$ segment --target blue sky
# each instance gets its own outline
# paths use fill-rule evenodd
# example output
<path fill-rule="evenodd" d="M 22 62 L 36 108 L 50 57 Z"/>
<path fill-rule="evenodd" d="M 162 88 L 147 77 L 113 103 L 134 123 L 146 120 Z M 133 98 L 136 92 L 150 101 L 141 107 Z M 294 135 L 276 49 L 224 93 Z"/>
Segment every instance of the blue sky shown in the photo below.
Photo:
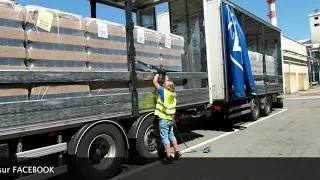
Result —
<path fill-rule="evenodd" d="M 305 0 L 301 1 L 295 0 L 276 0 L 276 6 L 278 23 L 278 27 L 282 30 L 283 34 L 293 39 L 297 40 L 306 39 L 310 38 L 310 30 L 309 19 L 308 15 L 314 12 L 315 9 L 320 9 L 320 0 Z M 84 17 L 90 17 L 90 8 L 88 0 L 15 0 L 23 5 L 34 5 L 57 9 L 68 12 L 78 14 Z M 232 2 L 245 9 L 255 15 L 269 22 L 268 16 L 267 16 L 269 9 L 267 2 L 267 0 L 229 0 Z M 125 20 L 125 16 L 124 11 L 114 8 L 98 4 L 97 7 L 97 18 L 124 24 Z M 167 5 L 163 5 L 157 8 L 157 12 L 161 12 L 167 9 Z"/>

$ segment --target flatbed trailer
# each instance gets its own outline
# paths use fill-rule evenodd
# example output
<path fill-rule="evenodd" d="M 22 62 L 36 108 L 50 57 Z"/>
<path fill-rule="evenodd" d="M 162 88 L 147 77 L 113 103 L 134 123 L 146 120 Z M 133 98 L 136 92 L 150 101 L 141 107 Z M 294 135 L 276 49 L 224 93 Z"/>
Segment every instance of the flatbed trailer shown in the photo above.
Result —
<path fill-rule="evenodd" d="M 137 92 L 137 83 L 153 81 L 154 73 L 137 71 L 136 66 L 133 30 L 132 12 L 137 12 L 138 26 L 147 26 L 155 29 L 155 25 L 144 23 L 141 17 L 151 12 L 155 15 L 154 6 L 168 1 L 160 0 L 127 0 L 123 1 L 105 0 L 99 0 L 91 2 L 91 9 L 92 17 L 95 18 L 95 2 L 124 9 L 126 14 L 126 36 L 129 72 L 65 72 L 43 71 L 0 71 L 0 84 L 36 84 L 59 83 L 108 82 L 126 82 L 130 91 L 125 93 L 32 101 L 9 102 L 0 104 L 0 151 L 3 157 L 9 157 L 24 162 L 25 158 L 43 157 L 54 155 L 58 160 L 53 163 L 57 167 L 55 175 L 66 172 L 66 165 L 61 161 L 61 157 L 75 157 L 75 167 L 68 166 L 68 168 L 76 168 L 77 172 L 90 179 L 103 179 L 113 177 L 124 161 L 129 155 L 129 150 L 133 150 L 136 156 L 146 163 L 156 160 L 160 154 L 159 139 L 155 135 L 157 131 L 157 124 L 153 112 L 155 108 L 155 93 L 150 93 Z M 183 72 L 168 72 L 169 79 L 184 81 L 184 88 L 177 91 L 177 117 L 195 113 L 200 116 L 213 117 L 212 121 L 222 118 L 227 119 L 242 115 L 246 115 L 253 120 L 260 118 L 260 110 L 267 116 L 270 112 L 272 107 L 283 107 L 280 95 L 283 91 L 282 79 L 281 33 L 279 29 L 260 19 L 229 1 L 217 0 L 208 1 L 204 0 L 199 6 L 204 28 L 202 32 L 201 47 L 205 55 L 200 58 L 189 60 L 187 53 L 182 62 L 184 67 Z M 263 58 L 263 75 L 253 75 L 255 81 L 262 81 L 263 83 L 257 86 L 258 91 L 257 95 L 234 98 L 229 83 L 226 62 L 230 61 L 227 57 L 224 34 L 222 9 L 225 4 L 234 9 L 241 22 L 248 43 L 257 43 L 256 49 L 264 55 L 271 52 L 276 54 L 276 73 L 270 76 L 267 72 L 265 55 Z M 93 148 L 100 149 L 91 145 L 97 138 L 102 146 L 109 146 L 108 158 L 111 164 L 102 164 L 98 171 L 87 159 L 93 160 L 89 153 Z M 190 21 L 185 24 L 186 29 L 172 28 L 179 23 L 173 19 L 179 15 L 171 15 L 171 33 L 184 36 L 187 48 L 192 38 Z M 169 1 L 169 12 L 173 13 L 179 9 L 179 3 L 188 2 L 183 0 Z M 41 174 L 34 174 L 25 177 L 37 177 Z M 49 178 L 50 174 L 44 174 L 43 178 Z M 14 173 L 15 178 L 22 177 Z M 185 7 L 186 11 L 191 7 Z"/>

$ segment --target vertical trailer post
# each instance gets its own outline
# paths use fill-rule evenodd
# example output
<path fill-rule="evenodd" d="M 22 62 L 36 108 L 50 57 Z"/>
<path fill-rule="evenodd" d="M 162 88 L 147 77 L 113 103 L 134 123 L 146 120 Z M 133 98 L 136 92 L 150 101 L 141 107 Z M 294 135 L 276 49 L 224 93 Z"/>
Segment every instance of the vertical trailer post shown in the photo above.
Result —
<path fill-rule="evenodd" d="M 278 73 L 275 75 L 280 75 L 282 76 L 281 80 L 280 78 L 277 78 L 277 81 L 275 82 L 280 83 L 282 84 L 282 88 L 283 86 L 284 81 L 283 80 L 284 76 L 282 68 L 284 67 L 282 67 L 283 63 L 282 65 L 283 61 L 283 55 L 281 49 L 282 48 L 281 45 L 281 34 L 278 41 L 278 39 L 275 40 L 275 47 L 277 47 L 277 60 L 278 64 L 277 62 L 278 66 L 277 69 Z"/>
<path fill-rule="evenodd" d="M 96 18 L 96 0 L 90 0 L 91 15 L 91 18 Z"/>
<path fill-rule="evenodd" d="M 127 53 L 128 65 L 128 69 L 130 72 L 130 77 L 129 86 L 131 94 L 132 112 L 133 117 L 137 117 L 139 113 L 138 100 L 138 94 L 136 89 L 137 79 L 136 69 L 135 60 L 135 52 L 133 34 L 134 24 L 132 18 L 132 0 L 125 0 L 125 4 L 126 22 L 126 33 Z"/>
<path fill-rule="evenodd" d="M 266 49 L 266 44 L 264 30 L 264 25 L 262 24 L 261 23 L 262 27 L 261 25 L 262 30 L 261 28 L 262 32 L 262 36 L 261 36 L 262 38 L 261 43 L 262 41 L 263 49 L 263 73 L 264 79 L 265 91 L 267 94 L 267 84 L 266 80 L 267 82 L 266 67 L 266 62 L 265 58 L 266 52 L 265 53 Z"/>
<path fill-rule="evenodd" d="M 244 32 L 244 26 L 245 28 L 244 21 L 244 15 L 245 14 L 241 13 L 241 26 Z"/>

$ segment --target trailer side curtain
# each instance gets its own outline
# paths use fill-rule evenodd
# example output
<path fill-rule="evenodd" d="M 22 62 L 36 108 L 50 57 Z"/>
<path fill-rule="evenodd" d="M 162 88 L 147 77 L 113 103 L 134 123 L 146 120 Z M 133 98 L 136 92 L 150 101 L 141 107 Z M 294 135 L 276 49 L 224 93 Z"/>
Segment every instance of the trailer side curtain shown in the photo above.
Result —
<path fill-rule="evenodd" d="M 226 4 L 227 3 L 222 3 L 223 21 L 224 33 L 225 41 L 224 46 L 226 58 L 228 75 L 228 86 L 233 88 L 231 90 L 233 97 L 240 98 L 245 97 L 248 95 L 255 95 L 257 92 L 256 86 L 254 80 L 251 69 L 250 60 L 247 47 L 245 36 L 242 30 L 233 8 Z"/>

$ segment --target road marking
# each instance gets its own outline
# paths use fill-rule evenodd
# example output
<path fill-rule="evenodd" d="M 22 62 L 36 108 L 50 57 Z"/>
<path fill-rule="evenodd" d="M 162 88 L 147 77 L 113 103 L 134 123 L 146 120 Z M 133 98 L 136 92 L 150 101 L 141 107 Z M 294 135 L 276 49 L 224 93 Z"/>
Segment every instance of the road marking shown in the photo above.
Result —
<path fill-rule="evenodd" d="M 135 169 L 124 173 L 112 178 L 112 180 L 120 179 L 126 177 L 143 170 L 147 168 L 151 167 L 157 164 L 161 163 L 161 161 L 155 161 L 155 162 L 145 165 L 139 167 Z M 187 149 L 181 151 L 181 153 L 185 153 L 193 149 L 197 148 L 214 141 L 231 134 L 236 132 L 240 130 L 238 129 L 234 130 L 236 131 L 226 133 L 211 139 L 198 144 Z M 276 113 L 272 114 L 267 117 L 261 118 L 261 119 L 246 125 L 244 125 L 244 127 L 248 127 L 262 121 L 279 114 L 284 112 L 288 110 L 289 109 L 283 109 L 283 110 Z"/>
<path fill-rule="evenodd" d="M 319 99 L 320 97 L 320 96 L 308 96 L 304 97 L 297 97 L 285 99 L 288 100 L 306 100 L 315 99 Z"/>
<path fill-rule="evenodd" d="M 238 129 L 234 130 L 236 131 L 226 133 L 221 135 L 208 140 L 193 146 L 181 151 L 181 153 L 185 153 L 195 149 L 196 148 L 200 147 L 204 145 L 212 142 L 219 139 L 234 133 L 240 130 Z M 261 119 L 251 123 L 247 125 L 244 125 L 244 127 L 248 127 L 255 124 L 265 120 L 279 114 L 284 112 L 288 110 L 289 109 L 283 109 L 283 110 L 276 113 L 270 115 L 266 117 L 262 118 Z"/>

